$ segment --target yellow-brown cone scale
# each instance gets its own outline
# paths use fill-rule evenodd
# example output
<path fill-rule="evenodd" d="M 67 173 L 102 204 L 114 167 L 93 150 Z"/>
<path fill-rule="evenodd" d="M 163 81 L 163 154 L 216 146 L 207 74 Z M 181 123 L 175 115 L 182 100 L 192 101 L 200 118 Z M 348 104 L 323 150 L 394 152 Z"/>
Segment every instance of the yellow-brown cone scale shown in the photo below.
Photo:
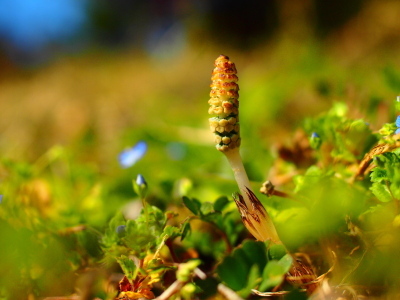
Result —
<path fill-rule="evenodd" d="M 207 103 L 211 104 L 208 113 L 216 116 L 209 119 L 210 129 L 214 133 L 215 137 L 216 148 L 220 151 L 224 152 L 240 146 L 239 120 L 238 113 L 239 103 L 238 98 L 239 87 L 237 83 L 238 79 L 235 64 L 228 59 L 230 58 L 221 54 L 214 63 L 215 67 L 212 73 L 210 99 Z"/>
<path fill-rule="evenodd" d="M 270 240 L 274 244 L 282 244 L 274 225 L 263 205 L 251 190 L 250 185 L 239 151 L 240 142 L 238 108 L 239 109 L 238 93 L 239 87 L 237 83 L 238 79 L 235 64 L 229 60 L 228 56 L 220 55 L 214 63 L 215 67 L 212 73 L 212 79 L 209 105 L 210 103 L 209 114 L 216 116 L 209 119 L 210 127 L 215 136 L 215 140 L 217 149 L 225 154 L 232 168 L 237 183 L 241 193 L 233 196 L 242 218 L 243 223 L 249 231 L 257 240 L 264 241 Z M 317 286 L 314 282 L 317 278 L 312 268 L 300 262 L 293 256 L 294 260 L 293 265 L 287 276 L 287 281 L 298 286 L 303 287 L 311 294 Z"/>

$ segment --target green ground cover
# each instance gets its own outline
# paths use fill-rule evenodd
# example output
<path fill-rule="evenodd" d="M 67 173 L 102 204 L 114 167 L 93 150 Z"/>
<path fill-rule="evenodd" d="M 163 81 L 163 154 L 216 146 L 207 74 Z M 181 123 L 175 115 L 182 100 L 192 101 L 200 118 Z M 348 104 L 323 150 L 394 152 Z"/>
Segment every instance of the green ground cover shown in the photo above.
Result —
<path fill-rule="evenodd" d="M 170 61 L 154 61 L 138 53 L 99 53 L 64 59 L 39 70 L 12 72 L 0 85 L 2 117 L 1 123 L 0 208 L 0 299 L 41 299 L 46 297 L 79 295 L 83 299 L 114 299 L 119 295 L 128 299 L 163 297 L 169 288 L 177 292 L 168 299 L 228 299 L 260 298 L 251 291 L 268 292 L 290 291 L 286 299 L 308 299 L 303 285 L 291 285 L 283 279 L 292 261 L 277 247 L 268 247 L 268 243 L 255 242 L 242 223 L 231 196 L 237 187 L 227 161 L 214 147 L 212 135 L 208 128 L 207 105 L 212 64 L 221 49 L 203 49 L 200 53 L 192 49 Z M 400 159 L 396 120 L 400 109 L 396 97 L 400 89 L 399 63 L 396 58 L 378 51 L 351 59 L 331 51 L 312 41 L 297 43 L 283 40 L 272 47 L 268 46 L 251 53 L 227 53 L 238 67 L 240 95 L 241 152 L 253 189 L 269 212 L 286 247 L 293 253 L 298 253 L 321 277 L 319 296 L 323 299 L 335 299 L 340 296 L 355 300 L 358 294 L 387 300 L 398 294 L 399 244 Z M 141 141 L 148 147 L 132 166 L 124 168 L 118 162 L 119 153 Z M 270 180 L 277 190 L 289 197 L 274 195 L 267 197 L 258 192 L 265 180 Z"/>

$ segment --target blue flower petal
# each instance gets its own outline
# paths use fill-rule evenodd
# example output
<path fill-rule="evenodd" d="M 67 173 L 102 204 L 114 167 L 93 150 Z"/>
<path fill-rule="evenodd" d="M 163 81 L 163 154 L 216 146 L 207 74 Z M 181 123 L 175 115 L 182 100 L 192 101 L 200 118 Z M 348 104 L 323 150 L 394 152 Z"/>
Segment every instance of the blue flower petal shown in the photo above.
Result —
<path fill-rule="evenodd" d="M 400 128 L 398 128 L 395 132 L 395 134 L 400 134 Z"/>
<path fill-rule="evenodd" d="M 144 178 L 141 174 L 138 174 L 136 180 L 137 185 L 141 186 L 142 185 L 147 185 L 147 183 Z"/>
<path fill-rule="evenodd" d="M 120 225 L 115 229 L 117 230 L 115 230 L 117 234 L 119 237 L 123 237 L 125 235 L 126 231 L 126 225 Z"/>
<path fill-rule="evenodd" d="M 398 116 L 397 117 L 395 123 L 397 127 L 400 127 L 400 115 Z"/>
<path fill-rule="evenodd" d="M 133 166 L 134 164 L 142 158 L 147 151 L 147 143 L 143 141 L 139 141 L 136 145 L 123 151 L 119 154 L 119 162 L 121 166 L 121 167 L 126 168 Z"/>
<path fill-rule="evenodd" d="M 0 205 L 2 203 L 3 199 L 3 195 L 0 195 Z"/>
<path fill-rule="evenodd" d="M 311 137 L 312 138 L 319 138 L 319 136 L 316 132 L 312 132 Z"/>

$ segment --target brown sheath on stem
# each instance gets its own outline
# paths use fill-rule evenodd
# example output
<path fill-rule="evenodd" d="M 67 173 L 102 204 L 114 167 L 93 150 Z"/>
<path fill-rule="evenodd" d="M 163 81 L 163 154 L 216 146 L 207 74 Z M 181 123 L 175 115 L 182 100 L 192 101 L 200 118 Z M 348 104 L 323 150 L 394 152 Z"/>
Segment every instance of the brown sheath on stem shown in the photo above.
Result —
<path fill-rule="evenodd" d="M 250 184 L 239 152 L 240 142 L 241 142 L 239 126 L 239 87 L 237 83 L 238 79 L 235 65 L 226 55 L 220 55 L 215 62 L 215 67 L 212 73 L 211 81 L 212 79 L 209 105 L 210 103 L 209 114 L 216 115 L 209 119 L 210 129 L 214 133 L 216 146 L 217 150 L 223 152 L 228 160 L 234 173 L 235 178 L 241 193 L 234 194 L 234 199 L 244 224 L 249 231 L 257 240 L 264 241 L 270 241 L 276 244 L 282 244 L 274 225 L 267 211 L 257 197 L 250 188 Z M 316 278 L 314 272 L 309 268 L 294 259 L 293 265 L 291 269 L 288 273 L 291 282 L 301 285 L 306 281 L 311 281 Z"/>
<path fill-rule="evenodd" d="M 209 105 L 210 103 L 209 114 L 216 115 L 209 119 L 210 127 L 215 137 L 216 148 L 225 154 L 232 168 L 233 172 L 241 193 L 235 197 L 235 202 L 238 208 L 245 226 L 256 239 L 263 241 L 270 240 L 274 243 L 281 243 L 275 228 L 267 212 L 250 188 L 250 184 L 239 152 L 240 140 L 239 115 L 239 87 L 237 83 L 238 79 L 235 65 L 226 55 L 220 55 L 215 62 L 215 67 L 212 73 L 211 81 L 212 79 Z"/>

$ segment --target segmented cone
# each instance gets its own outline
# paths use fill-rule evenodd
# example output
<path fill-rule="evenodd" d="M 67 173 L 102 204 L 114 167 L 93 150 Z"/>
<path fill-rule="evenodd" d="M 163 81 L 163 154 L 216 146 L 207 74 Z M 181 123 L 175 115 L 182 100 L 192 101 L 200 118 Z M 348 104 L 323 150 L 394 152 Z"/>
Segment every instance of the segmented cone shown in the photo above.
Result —
<path fill-rule="evenodd" d="M 239 87 L 237 83 L 238 79 L 236 75 L 237 71 L 234 63 L 230 61 L 228 56 L 220 55 L 214 63 L 215 67 L 212 73 L 210 99 L 207 103 L 211 104 L 208 113 L 216 116 L 209 119 L 210 127 L 211 130 L 215 135 L 216 148 L 220 151 L 224 152 L 240 146 L 239 122 L 238 113 L 239 102 L 238 99 L 239 95 L 238 93 Z"/>

